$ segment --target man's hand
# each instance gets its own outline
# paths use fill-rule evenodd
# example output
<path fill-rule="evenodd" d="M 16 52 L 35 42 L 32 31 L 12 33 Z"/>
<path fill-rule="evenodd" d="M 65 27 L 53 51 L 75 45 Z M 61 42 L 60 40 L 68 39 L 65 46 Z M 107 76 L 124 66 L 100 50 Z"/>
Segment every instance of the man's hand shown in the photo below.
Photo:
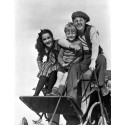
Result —
<path fill-rule="evenodd" d="M 95 68 L 95 60 L 92 60 L 89 66 L 90 71 L 91 70 L 94 70 Z"/>
<path fill-rule="evenodd" d="M 65 63 L 61 65 L 64 67 L 68 65 L 68 64 L 69 63 Z"/>

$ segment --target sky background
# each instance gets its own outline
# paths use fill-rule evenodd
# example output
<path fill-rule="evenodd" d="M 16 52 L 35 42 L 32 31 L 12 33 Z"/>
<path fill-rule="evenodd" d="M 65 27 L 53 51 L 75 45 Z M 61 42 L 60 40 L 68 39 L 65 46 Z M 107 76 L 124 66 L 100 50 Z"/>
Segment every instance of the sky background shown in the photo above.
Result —
<path fill-rule="evenodd" d="M 19 100 L 19 96 L 25 95 L 25 96 L 29 95 L 33 95 L 34 91 L 31 89 L 34 88 L 37 84 L 38 78 L 36 77 L 38 70 L 37 64 L 36 61 L 37 56 L 37 52 L 34 46 L 36 44 L 36 40 L 38 36 L 38 32 L 42 29 L 47 28 L 49 29 L 53 32 L 55 40 L 64 36 L 64 28 L 67 23 L 71 21 L 71 16 L 72 12 L 80 10 L 85 12 L 89 15 L 90 19 L 90 20 L 89 24 L 93 25 L 96 27 L 100 34 L 100 38 L 102 47 L 104 50 L 105 55 L 107 59 L 107 69 L 111 69 L 111 40 L 110 19 L 110 8 L 109 1 L 107 0 L 52 0 L 15 0 L 15 62 L 15 82 L 15 99 L 15 108 L 16 108 L 15 112 L 16 116 L 15 120 L 15 124 L 18 125 L 22 117 L 25 116 L 28 120 L 29 124 L 32 125 L 32 119 L 38 119 L 37 115 L 33 112 Z M 63 118 L 61 118 L 61 123 L 63 122 Z"/>

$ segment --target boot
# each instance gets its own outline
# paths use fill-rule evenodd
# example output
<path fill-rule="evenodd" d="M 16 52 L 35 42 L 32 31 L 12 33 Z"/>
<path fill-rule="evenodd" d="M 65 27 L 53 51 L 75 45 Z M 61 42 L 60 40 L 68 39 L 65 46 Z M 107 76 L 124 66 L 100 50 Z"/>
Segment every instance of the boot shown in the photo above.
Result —
<path fill-rule="evenodd" d="M 109 94 L 109 90 L 105 85 L 101 87 L 101 92 L 102 96 L 105 96 Z"/>
<path fill-rule="evenodd" d="M 43 88 L 42 91 L 44 96 L 47 96 L 45 95 L 49 94 L 47 89 L 45 88 Z"/>
<path fill-rule="evenodd" d="M 63 95 L 66 88 L 65 85 L 60 85 L 58 91 L 58 92 L 60 96 Z"/>
<path fill-rule="evenodd" d="M 58 88 L 57 87 L 53 87 L 52 90 L 53 91 L 49 94 L 52 96 L 58 96 L 59 95 L 58 90 Z"/>

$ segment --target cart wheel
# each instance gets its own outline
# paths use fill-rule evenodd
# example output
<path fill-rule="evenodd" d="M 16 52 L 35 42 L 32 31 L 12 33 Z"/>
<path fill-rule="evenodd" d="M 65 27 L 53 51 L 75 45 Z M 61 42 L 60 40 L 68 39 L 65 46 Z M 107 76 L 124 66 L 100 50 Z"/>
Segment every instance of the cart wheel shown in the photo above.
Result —
<path fill-rule="evenodd" d="M 88 117 L 87 115 L 88 121 L 90 124 L 91 125 L 111 125 L 110 120 L 108 116 L 107 109 L 104 107 L 103 106 L 104 111 L 103 109 L 104 113 L 104 124 L 102 122 L 102 118 L 100 109 L 100 105 L 99 102 L 95 102 L 91 107 L 88 113 Z"/>
<path fill-rule="evenodd" d="M 108 125 L 108 124 L 105 117 L 104 118 L 104 122 L 103 124 L 102 117 L 102 116 L 99 118 L 98 125 Z"/>

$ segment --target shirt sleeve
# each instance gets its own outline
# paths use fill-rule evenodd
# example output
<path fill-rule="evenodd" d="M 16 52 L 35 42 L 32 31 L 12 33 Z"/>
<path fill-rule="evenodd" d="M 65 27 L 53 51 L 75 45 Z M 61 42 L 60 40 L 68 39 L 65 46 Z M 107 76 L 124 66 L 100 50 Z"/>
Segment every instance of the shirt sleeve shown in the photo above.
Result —
<path fill-rule="evenodd" d="M 38 53 L 37 62 L 39 70 L 41 70 L 43 62 L 41 59 L 41 57 Z"/>
<path fill-rule="evenodd" d="M 67 40 L 63 38 L 64 39 L 60 39 L 58 42 L 59 45 L 63 47 L 69 48 L 70 44 L 71 43 Z"/>
<path fill-rule="evenodd" d="M 63 61 L 63 51 L 65 50 L 61 49 L 60 49 L 58 57 L 58 62 L 62 65 L 66 63 Z"/>
<path fill-rule="evenodd" d="M 99 34 L 95 27 L 92 27 L 90 31 L 90 40 L 92 44 L 92 52 L 91 59 L 96 61 L 97 57 L 98 57 L 99 47 L 100 42 L 99 38 Z"/>

